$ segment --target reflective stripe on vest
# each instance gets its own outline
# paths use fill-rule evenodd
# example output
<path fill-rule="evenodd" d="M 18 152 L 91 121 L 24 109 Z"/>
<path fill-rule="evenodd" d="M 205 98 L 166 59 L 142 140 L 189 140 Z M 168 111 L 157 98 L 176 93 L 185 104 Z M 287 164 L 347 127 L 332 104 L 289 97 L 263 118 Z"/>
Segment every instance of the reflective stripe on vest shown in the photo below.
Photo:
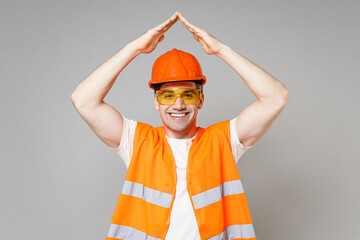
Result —
<path fill-rule="evenodd" d="M 198 209 L 204 207 L 221 200 L 225 196 L 236 194 L 244 193 L 243 187 L 240 179 L 238 180 L 224 182 L 222 185 L 208 190 L 193 196 L 192 197 L 195 209 Z"/>
<path fill-rule="evenodd" d="M 130 195 L 131 196 L 140 198 L 147 202 L 163 207 L 170 208 L 172 200 L 172 195 L 167 193 L 166 193 L 150 188 L 138 183 L 132 182 L 125 180 L 124 185 L 122 190 L 122 194 Z"/>
<path fill-rule="evenodd" d="M 216 240 L 235 239 L 244 239 L 255 238 L 255 234 L 254 229 L 252 224 L 246 224 L 242 225 L 232 225 L 226 228 L 222 233 L 218 235 L 207 239 L 208 240 Z"/>
<path fill-rule="evenodd" d="M 111 224 L 109 229 L 108 232 L 107 237 L 111 238 L 120 239 L 125 239 L 123 240 L 132 239 L 136 239 L 157 240 L 161 240 L 161 238 L 155 238 L 148 235 L 146 233 L 130 227 L 121 225 Z"/>

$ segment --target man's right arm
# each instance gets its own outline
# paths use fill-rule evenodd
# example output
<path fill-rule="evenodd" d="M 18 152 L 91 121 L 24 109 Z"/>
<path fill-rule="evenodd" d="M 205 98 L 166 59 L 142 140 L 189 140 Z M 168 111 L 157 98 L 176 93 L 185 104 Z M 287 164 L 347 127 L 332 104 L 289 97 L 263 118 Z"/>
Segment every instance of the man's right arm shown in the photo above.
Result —
<path fill-rule="evenodd" d="M 121 114 L 114 108 L 103 101 L 103 100 L 113 85 L 117 77 L 124 68 L 139 54 L 132 41 L 116 54 L 104 63 L 92 73 L 76 87 L 71 96 L 71 99 L 78 113 L 86 122 L 98 137 L 106 144 L 110 147 L 116 148 L 119 144 L 121 139 L 123 118 Z"/>
<path fill-rule="evenodd" d="M 114 108 L 103 101 L 103 100 L 113 85 L 117 77 L 124 68 L 137 56 L 141 53 L 150 53 L 156 48 L 157 44 L 164 39 L 164 34 L 177 20 L 177 11 L 173 16 L 161 24 L 150 30 L 134 41 L 129 43 L 125 47 L 99 67 L 93 72 L 76 87 L 71 96 L 71 99 L 77 111 L 99 138 L 110 147 L 114 148 L 118 147 L 122 136 L 123 120 L 122 115 Z"/>

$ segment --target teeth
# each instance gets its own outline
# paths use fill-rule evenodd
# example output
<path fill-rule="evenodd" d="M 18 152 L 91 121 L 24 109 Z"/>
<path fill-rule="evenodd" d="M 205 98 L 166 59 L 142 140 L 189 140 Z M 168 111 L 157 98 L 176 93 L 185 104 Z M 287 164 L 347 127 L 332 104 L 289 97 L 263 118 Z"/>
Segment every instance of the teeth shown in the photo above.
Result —
<path fill-rule="evenodd" d="M 186 115 L 184 114 L 180 114 L 172 113 L 169 115 L 176 117 L 182 117 Z"/>

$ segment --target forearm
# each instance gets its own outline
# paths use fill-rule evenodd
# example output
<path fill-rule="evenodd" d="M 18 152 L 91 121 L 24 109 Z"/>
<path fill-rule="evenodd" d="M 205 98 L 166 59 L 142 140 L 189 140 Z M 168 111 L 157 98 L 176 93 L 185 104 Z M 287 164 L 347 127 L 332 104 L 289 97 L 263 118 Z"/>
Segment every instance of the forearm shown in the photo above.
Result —
<path fill-rule="evenodd" d="M 288 91 L 284 85 L 263 69 L 234 51 L 229 46 L 222 44 L 220 50 L 216 55 L 226 62 L 229 65 L 240 75 L 248 87 L 250 89 L 260 102 L 265 102 L 273 104 L 285 104 L 287 100 L 289 95 Z"/>
<path fill-rule="evenodd" d="M 137 49 L 132 42 L 131 42 L 100 66 L 78 85 L 72 93 L 71 98 L 75 105 L 79 107 L 93 107 L 101 103 L 113 85 L 117 77 L 120 73 L 139 53 Z"/>

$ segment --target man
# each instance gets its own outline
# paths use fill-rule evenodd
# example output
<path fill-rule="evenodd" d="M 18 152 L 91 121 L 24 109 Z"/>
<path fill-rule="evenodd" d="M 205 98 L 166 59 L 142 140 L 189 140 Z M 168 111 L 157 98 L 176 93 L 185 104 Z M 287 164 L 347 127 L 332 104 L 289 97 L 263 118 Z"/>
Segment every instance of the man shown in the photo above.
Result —
<path fill-rule="evenodd" d="M 180 12 L 175 12 L 173 16 L 126 46 L 97 69 L 77 86 L 71 97 L 76 110 L 103 142 L 119 153 L 128 168 L 125 182 L 116 207 L 106 239 L 244 239 L 251 240 L 256 239 L 248 206 L 235 163 L 245 151 L 252 146 L 263 136 L 286 105 L 289 95 L 285 86 L 264 70 L 235 52 L 228 46 L 220 42 L 204 30 L 189 23 Z M 204 95 L 201 90 L 206 80 L 196 59 L 191 54 L 175 49 L 164 54 L 155 61 L 151 80 L 148 85 L 155 90 L 154 99 L 155 109 L 159 111 L 164 126 L 155 128 L 146 124 L 127 119 L 103 100 L 121 71 L 137 56 L 142 53 L 151 53 L 164 38 L 164 33 L 178 20 L 186 27 L 207 54 L 218 56 L 233 68 L 242 78 L 258 99 L 246 108 L 233 120 L 217 123 L 205 129 L 196 126 L 197 113 L 204 103 Z"/>

